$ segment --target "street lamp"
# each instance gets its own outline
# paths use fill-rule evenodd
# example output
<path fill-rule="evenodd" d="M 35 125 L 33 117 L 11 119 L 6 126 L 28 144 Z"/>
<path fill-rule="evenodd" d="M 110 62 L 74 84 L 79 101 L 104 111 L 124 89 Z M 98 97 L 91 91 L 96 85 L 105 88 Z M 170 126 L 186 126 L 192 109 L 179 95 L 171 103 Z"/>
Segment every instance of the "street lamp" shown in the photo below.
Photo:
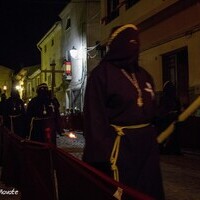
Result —
<path fill-rule="evenodd" d="M 71 50 L 70 49 L 70 54 L 72 58 L 77 59 L 78 54 L 78 50 L 73 46 Z"/>
<path fill-rule="evenodd" d="M 6 92 L 7 88 L 7 86 L 5 84 L 3 87 L 3 91 Z"/>
<path fill-rule="evenodd" d="M 64 66 L 65 74 L 64 72 L 66 79 L 67 80 L 71 80 L 72 78 L 72 66 L 70 61 L 67 61 L 65 58 L 64 62 Z"/>

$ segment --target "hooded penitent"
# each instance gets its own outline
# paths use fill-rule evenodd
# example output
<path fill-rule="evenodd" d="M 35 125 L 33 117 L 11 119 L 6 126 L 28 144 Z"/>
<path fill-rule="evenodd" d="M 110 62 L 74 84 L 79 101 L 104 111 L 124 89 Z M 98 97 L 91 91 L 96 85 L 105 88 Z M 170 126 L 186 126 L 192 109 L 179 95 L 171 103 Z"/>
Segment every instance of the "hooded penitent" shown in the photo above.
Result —
<path fill-rule="evenodd" d="M 14 88 L 12 88 L 10 96 L 6 101 L 5 104 L 5 111 L 6 115 L 5 120 L 5 126 L 9 129 L 14 133 L 22 137 L 24 137 L 25 131 L 24 120 L 25 122 L 25 109 L 23 100 L 20 98 L 19 91 Z"/>
<path fill-rule="evenodd" d="M 19 99 L 20 97 L 18 90 L 17 90 L 13 88 L 11 91 L 11 95 L 10 95 L 12 98 Z"/>
<path fill-rule="evenodd" d="M 47 98 L 49 93 L 48 92 L 48 87 L 46 83 L 41 83 L 43 84 L 38 85 L 37 89 L 37 93 L 39 97 L 44 98 L 42 97 Z"/>
<path fill-rule="evenodd" d="M 120 68 L 123 68 L 129 72 L 134 72 L 138 70 L 138 63 L 139 49 L 139 45 L 138 30 L 136 26 L 131 24 L 129 24 L 122 26 L 113 28 L 107 44 L 108 50 L 107 55 L 106 53 L 105 59 Z"/>
<path fill-rule="evenodd" d="M 84 108 L 84 126 L 85 146 L 83 156 L 83 160 L 106 173 L 112 176 L 111 166 L 114 173 L 114 178 L 124 184 L 138 189 L 143 192 L 152 196 L 157 200 L 163 200 L 163 191 L 159 166 L 159 157 L 158 146 L 155 139 L 156 132 L 154 127 L 150 125 L 155 113 L 154 83 L 150 74 L 143 68 L 138 65 L 139 46 L 138 31 L 136 27 L 130 23 L 113 29 L 107 43 L 108 51 L 106 55 L 99 64 L 91 73 L 88 79 L 85 95 Z M 118 133 L 123 135 L 119 141 L 117 135 Z M 129 127 L 120 132 L 122 127 Z M 113 151 L 118 157 L 113 156 Z M 111 127 L 119 127 L 116 129 Z"/>
<path fill-rule="evenodd" d="M 53 100 L 50 97 L 48 87 L 46 83 L 43 83 L 37 86 L 37 96 L 32 98 L 27 107 L 27 126 L 28 130 L 27 131 L 29 139 L 41 142 L 45 142 L 50 138 L 45 137 L 49 134 L 50 134 L 49 129 L 51 132 L 51 142 L 55 144 L 56 144 L 56 134 L 61 132 L 59 125 L 60 115 L 58 106 L 54 104 Z M 47 135 L 45 134 L 48 133 Z"/>

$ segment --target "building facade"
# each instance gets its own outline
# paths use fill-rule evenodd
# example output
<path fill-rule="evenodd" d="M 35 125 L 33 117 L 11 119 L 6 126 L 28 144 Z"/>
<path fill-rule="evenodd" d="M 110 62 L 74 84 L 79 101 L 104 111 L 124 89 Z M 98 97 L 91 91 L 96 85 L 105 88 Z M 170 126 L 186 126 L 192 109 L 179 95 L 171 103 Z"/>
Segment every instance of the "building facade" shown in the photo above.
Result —
<path fill-rule="evenodd" d="M 0 75 L 1 73 L 0 78 L 0 95 L 4 93 L 5 93 L 7 97 L 9 97 L 11 92 L 13 80 L 14 71 L 4 66 L 0 65 Z"/>
<path fill-rule="evenodd" d="M 80 1 L 71 1 L 62 11 L 59 16 L 62 22 L 62 56 L 66 62 L 70 64 L 71 73 L 65 76 L 65 82 L 68 86 L 66 91 L 66 95 L 67 103 L 66 108 L 75 110 L 82 111 L 83 107 L 84 95 L 85 88 L 88 72 L 93 68 L 94 68 L 99 61 L 99 53 L 97 49 L 99 44 L 98 42 L 100 38 L 100 1 L 89 1 L 84 0 Z"/>
<path fill-rule="evenodd" d="M 47 83 L 47 84 L 53 95 L 57 98 L 60 103 L 60 107 L 61 113 L 65 111 L 66 104 L 65 93 L 65 88 L 63 85 L 63 77 L 64 69 L 63 62 L 64 60 L 61 54 L 61 39 L 62 41 L 61 32 L 61 21 L 57 21 L 51 28 L 43 37 L 38 43 L 37 46 L 39 50 L 41 53 L 41 60 L 40 79 L 39 83 Z"/>
<path fill-rule="evenodd" d="M 28 67 L 28 68 L 25 81 L 26 90 L 25 94 L 26 98 L 26 102 L 29 102 L 32 98 L 36 96 L 36 91 L 37 87 L 41 82 L 41 66 L 39 65 L 34 65 L 36 66 L 32 66 Z"/>
<path fill-rule="evenodd" d="M 153 1 L 147 0 L 113 0 L 91 1 L 81 0 L 83 1 L 70 1 L 59 15 L 61 21 L 55 23 L 40 41 L 37 46 L 41 53 L 41 75 L 37 74 L 39 82 L 46 82 L 58 99 L 61 104 L 61 108 L 64 113 L 66 109 L 77 109 L 82 111 L 84 98 L 84 94 L 87 78 L 90 72 L 98 63 L 104 53 L 100 47 L 105 44 L 111 29 L 115 26 L 132 23 L 139 27 L 141 44 L 139 63 L 151 73 L 154 79 L 158 97 L 166 80 L 170 80 L 176 85 L 177 91 L 183 106 L 187 106 L 192 101 L 200 94 L 200 67 L 199 69 L 200 60 L 198 53 L 200 49 L 199 43 L 200 37 L 200 33 L 199 29 L 200 25 L 200 4 L 198 0 L 172 0 L 168 1 L 158 0 Z M 70 53 L 73 49 L 76 55 Z"/>
<path fill-rule="evenodd" d="M 179 97 L 183 106 L 187 106 L 192 101 L 200 94 L 200 67 L 199 69 L 200 61 L 199 53 L 200 49 L 200 4 L 198 0 L 193 0 L 189 1 L 185 0 L 172 0 L 168 1 L 158 0 L 153 1 L 149 0 L 129 0 L 125 1 L 121 0 L 101 0 L 101 20 L 102 24 L 101 28 L 102 32 L 101 37 L 102 35 L 101 41 L 104 41 L 107 37 L 112 27 L 128 23 L 132 23 L 139 27 L 141 44 L 140 55 L 140 64 L 151 73 L 155 81 L 157 92 L 162 91 L 163 84 L 168 80 L 171 80 L 176 86 Z"/>
<path fill-rule="evenodd" d="M 21 68 L 15 75 L 14 77 L 13 86 L 14 87 L 19 91 L 20 97 L 24 102 L 26 106 L 31 99 L 35 96 L 36 96 L 36 89 L 37 87 L 40 83 L 40 73 L 41 75 L 40 65 L 32 65 L 34 66 L 29 66 Z"/>

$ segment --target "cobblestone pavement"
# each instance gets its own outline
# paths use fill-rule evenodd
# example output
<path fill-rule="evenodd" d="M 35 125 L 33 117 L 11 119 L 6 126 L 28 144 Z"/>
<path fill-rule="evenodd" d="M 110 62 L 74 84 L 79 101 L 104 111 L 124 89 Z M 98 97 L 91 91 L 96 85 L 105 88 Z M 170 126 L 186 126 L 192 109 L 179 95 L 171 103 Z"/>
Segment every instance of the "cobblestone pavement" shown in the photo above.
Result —
<path fill-rule="evenodd" d="M 72 132 L 75 133 L 76 138 L 71 138 L 66 135 L 67 136 L 58 136 L 57 139 L 57 146 L 62 149 L 67 151 L 74 156 L 81 160 L 83 147 L 84 147 L 85 141 L 83 136 L 81 132 Z M 69 131 L 68 135 L 70 133 Z"/>
<path fill-rule="evenodd" d="M 161 156 L 161 167 L 163 176 L 163 180 L 166 196 L 166 200 L 200 200 L 200 155 L 196 155 L 184 154 L 179 156 L 171 155 L 165 155 Z"/>
<path fill-rule="evenodd" d="M 161 167 L 163 178 L 163 182 L 166 196 L 166 200 L 200 200 L 200 155 L 194 155 L 186 153 L 181 154 L 183 155 L 161 155 Z M 77 139 L 71 139 L 65 136 L 59 137 L 57 141 L 59 147 L 65 150 L 69 149 L 69 153 L 70 153 L 79 159 L 81 159 L 82 153 L 82 149 L 84 146 L 84 138 L 81 134 L 77 134 Z M 73 147 L 74 149 L 76 151 L 73 151 Z"/>
<path fill-rule="evenodd" d="M 163 178 L 164 187 L 166 195 L 166 200 L 200 200 L 200 155 L 195 155 L 189 154 L 184 153 L 183 155 L 161 155 L 161 167 Z M 71 154 L 81 160 L 82 154 L 82 150 L 84 146 L 84 136 L 80 133 L 76 133 L 76 138 L 70 138 L 66 136 L 57 136 L 57 146 L 62 149 L 67 151 Z M 0 200 L 20 200 L 20 192 L 19 195 L 0 195 Z M 14 188 L 9 188 L 0 182 L 0 189 L 11 190 Z"/>

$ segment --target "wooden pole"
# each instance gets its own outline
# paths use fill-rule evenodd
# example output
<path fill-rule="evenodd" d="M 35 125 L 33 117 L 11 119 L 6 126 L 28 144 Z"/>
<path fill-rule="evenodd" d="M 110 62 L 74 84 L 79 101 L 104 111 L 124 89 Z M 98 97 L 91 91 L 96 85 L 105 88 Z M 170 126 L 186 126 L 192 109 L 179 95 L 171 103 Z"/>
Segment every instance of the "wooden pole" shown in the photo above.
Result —
<path fill-rule="evenodd" d="M 194 102 L 180 114 L 177 121 L 182 122 L 184 121 L 200 107 L 200 96 L 194 101 L 192 101 Z M 168 137 L 172 134 L 175 128 L 175 123 L 176 123 L 175 121 L 171 123 L 157 138 L 158 143 L 161 143 Z"/>
<path fill-rule="evenodd" d="M 55 67 L 56 65 L 54 61 L 49 65 L 52 67 L 51 73 L 52 71 L 52 82 L 51 87 L 53 97 L 54 95 L 55 80 Z"/>

